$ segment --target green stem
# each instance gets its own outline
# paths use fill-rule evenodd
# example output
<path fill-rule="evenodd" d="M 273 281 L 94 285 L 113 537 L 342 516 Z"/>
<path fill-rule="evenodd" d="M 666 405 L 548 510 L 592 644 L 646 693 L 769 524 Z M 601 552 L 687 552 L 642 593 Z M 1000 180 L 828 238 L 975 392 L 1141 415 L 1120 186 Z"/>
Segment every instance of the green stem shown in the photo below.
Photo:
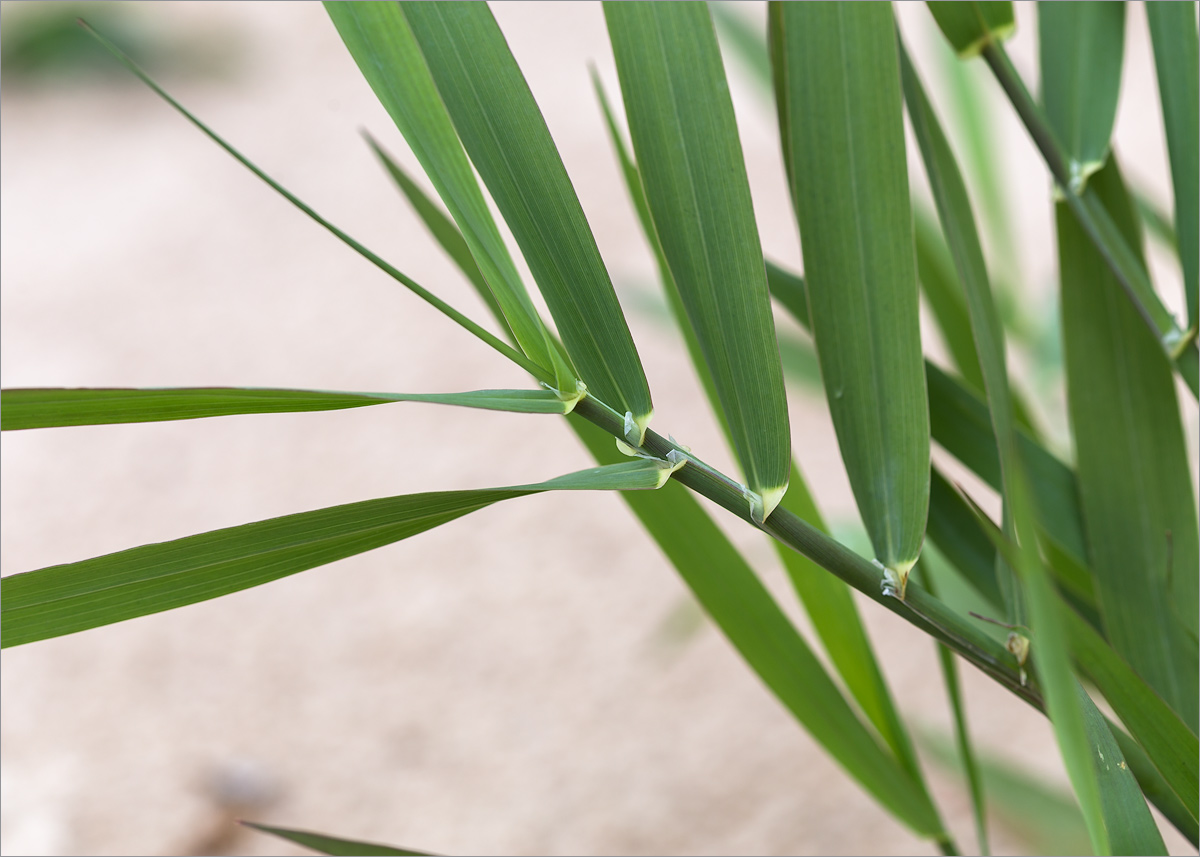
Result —
<path fill-rule="evenodd" d="M 812 560 L 870 598 L 948 646 L 1009 690 L 1039 710 L 1045 710 L 1041 695 L 1033 686 L 1022 685 L 1016 659 L 996 641 L 971 625 L 924 589 L 910 581 L 903 601 L 882 593 L 883 573 L 881 569 L 782 507 L 778 507 L 759 529 Z M 676 451 L 688 457 L 689 462 L 672 477 L 753 526 L 741 484 L 699 460 L 679 446 L 648 429 L 641 450 L 663 459 L 669 452 Z M 591 396 L 576 405 L 575 412 L 617 438 L 623 438 L 623 416 Z"/>
<path fill-rule="evenodd" d="M 983 50 L 983 55 L 997 80 L 1005 91 L 1046 163 L 1070 208 L 1156 337 L 1195 397 L 1200 397 L 1200 358 L 1193 331 L 1184 332 L 1158 298 L 1142 266 L 1117 230 L 1103 205 L 1090 189 L 1080 195 L 1073 183 L 1066 157 L 1046 118 L 1030 94 L 1001 44 L 990 40 Z"/>

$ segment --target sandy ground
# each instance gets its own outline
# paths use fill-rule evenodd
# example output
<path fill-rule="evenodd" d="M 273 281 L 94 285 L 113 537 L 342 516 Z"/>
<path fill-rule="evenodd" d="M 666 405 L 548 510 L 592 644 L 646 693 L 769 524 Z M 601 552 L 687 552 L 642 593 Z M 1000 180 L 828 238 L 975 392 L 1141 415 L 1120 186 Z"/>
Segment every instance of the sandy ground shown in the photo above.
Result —
<path fill-rule="evenodd" d="M 8 854 L 302 853 L 229 824 L 231 815 L 449 853 L 933 853 L 842 775 L 709 626 L 684 639 L 673 631 L 689 602 L 681 582 L 616 496 L 556 495 L 513 500 L 412 540 L 210 603 L 3 652 L 3 853 Z M 527 379 L 296 213 L 141 87 L 84 82 L 25 88 L 3 84 L 3 386 L 247 385 L 366 390 L 445 391 L 527 384 Z M 2 450 L 3 573 L 9 574 L 291 512 L 405 492 L 526 483 L 586 466 L 590 461 L 563 425 L 546 418 L 402 405 L 356 411 L 6 434 Z M 385 179 L 357 134 L 366 126 L 408 165 L 414 160 L 359 75 L 318 4 L 177 4 L 136 10 L 171 38 L 225 43 L 232 71 L 218 78 L 163 74 L 163 83 L 212 126 L 321 212 L 453 303 L 482 318 L 479 303 Z M 653 269 L 625 196 L 586 77 L 590 59 L 615 94 L 616 79 L 598 5 L 506 3 L 495 12 L 547 118 L 625 305 L 644 305 L 653 293 Z M 656 424 L 732 472 L 732 465 L 675 340 L 645 311 L 630 319 L 657 402 Z M 770 257 L 800 265 L 769 105 L 737 65 L 730 68 L 764 245 Z M 969 669 L 964 676 L 972 728 L 985 747 L 1055 783 L 1064 780 L 1047 722 Z M 918 632 L 871 604 L 863 609 L 900 706 L 916 725 L 944 728 L 950 723 L 933 648 Z M 853 506 L 821 399 L 792 391 L 796 452 L 830 518 L 853 519 Z M 1017 236 L 1039 246 L 1022 264 L 1032 283 L 1053 278 L 1047 184 L 1029 143 L 1010 122 L 1000 129 L 1014 167 L 1025 174 Z M 1131 171 L 1168 200 L 1156 102 L 1126 98 L 1121 123 Z M 952 777 L 932 768 L 932 785 L 964 847 L 973 842 L 968 802 Z M 804 627 L 770 548 L 752 532 L 730 530 Z M 1151 82 L 1141 10 L 1131 9 L 1130 90 Z M 914 42 L 923 43 L 923 9 L 902 10 Z M 1022 68 L 1031 68 L 1032 21 L 1023 9 Z M 998 826 L 994 846 L 1003 853 L 1028 847 Z"/>

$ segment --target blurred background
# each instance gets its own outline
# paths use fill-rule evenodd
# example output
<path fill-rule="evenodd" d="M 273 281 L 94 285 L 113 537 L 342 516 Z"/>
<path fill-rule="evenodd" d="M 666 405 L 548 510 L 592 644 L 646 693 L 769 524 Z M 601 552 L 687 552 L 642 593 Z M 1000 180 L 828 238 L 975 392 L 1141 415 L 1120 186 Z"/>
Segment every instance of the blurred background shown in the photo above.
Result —
<path fill-rule="evenodd" d="M 1 849 L 7 854 L 260 854 L 305 852 L 233 824 L 236 817 L 444 853 L 935 853 L 874 804 L 820 751 L 711 627 L 619 497 L 583 493 L 534 496 L 493 507 L 414 539 L 223 599 L 3 652 Z M 0 382 L 13 386 L 267 386 L 418 392 L 525 386 L 529 380 L 291 208 L 119 67 L 73 24 L 79 14 L 130 52 L 183 104 L 306 202 L 452 304 L 483 320 L 482 306 L 386 178 L 359 135 L 366 128 L 407 167 L 420 171 L 317 3 L 64 3 L 0 3 L 0 283 Z M 7 433 L 0 448 L 0 527 L 4 575 L 293 512 L 406 492 L 530 483 L 589 465 L 589 457 L 558 420 L 412 404 L 349 411 Z M 512 3 L 493 7 L 558 145 L 624 305 L 656 399 L 656 423 L 720 468 L 736 472 L 669 319 L 587 76 L 593 62 L 614 99 L 620 91 L 598 3 Z M 990 115 L 983 144 L 1001 163 L 984 211 L 979 174 L 967 172 L 1011 325 L 1010 360 L 1022 386 L 1043 403 L 1039 423 L 1059 453 L 1070 457 L 1059 369 L 1051 190 L 1043 163 L 979 61 L 956 68 L 922 4 L 899 4 L 902 29 L 963 161 L 972 164 L 962 110 Z M 963 668 L 970 729 L 994 765 L 992 831 L 996 852 L 1081 853 L 1087 849 L 1047 721 L 971 669 Z M 945 749 L 951 720 L 932 643 L 865 599 L 862 608 L 894 692 L 920 741 L 935 793 L 964 849 L 974 843 L 967 794 Z M 765 254 L 795 271 L 801 267 L 770 95 L 731 37 L 727 62 Z M 850 544 L 864 543 L 809 348 L 794 324 L 782 321 L 796 455 L 826 516 Z M 1130 3 L 1123 93 L 1115 143 L 1126 174 L 1151 207 L 1169 214 L 1171 196 L 1144 11 Z M 749 527 L 728 528 L 797 623 L 808 628 L 770 546 Z M 1021 4 L 1011 54 L 1032 88 L 1036 85 L 1036 24 L 1031 4 Z M 1152 271 L 1169 307 L 1181 306 L 1179 272 L 1152 241 Z M 726 37 L 740 24 L 764 32 L 764 4 L 721 5 Z M 925 325 L 926 352 L 944 354 L 932 325 Z M 972 479 L 967 487 L 994 509 L 996 498 Z M 1182 837 L 1166 830 L 1173 853 L 1187 853 Z M 1194 451 L 1196 406 L 1185 398 Z M 916 194 L 926 191 L 910 150 Z"/>

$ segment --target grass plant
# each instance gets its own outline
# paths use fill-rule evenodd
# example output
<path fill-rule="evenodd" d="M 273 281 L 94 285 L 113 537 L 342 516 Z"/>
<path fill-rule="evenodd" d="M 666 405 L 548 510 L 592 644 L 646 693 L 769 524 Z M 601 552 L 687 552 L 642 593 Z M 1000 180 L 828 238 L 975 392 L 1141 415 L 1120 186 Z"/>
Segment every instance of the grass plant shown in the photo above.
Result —
<path fill-rule="evenodd" d="M 430 394 L 242 388 L 110 389 L 4 389 L 0 410 L 3 431 L 426 403 L 561 416 L 595 458 L 596 467 L 528 485 L 393 496 L 273 518 L 2 578 L 2 646 L 23 645 L 208 600 L 405 539 L 496 503 L 550 490 L 619 491 L 713 622 L 789 713 L 875 801 L 942 853 L 958 853 L 852 596 L 855 591 L 923 631 L 939 646 L 981 852 L 988 853 L 987 778 L 980 773 L 956 672 L 963 660 L 1050 718 L 1095 854 L 1167 853 L 1149 805 L 1197 845 L 1198 566 L 1197 510 L 1179 400 L 1197 397 L 1197 32 L 1194 4 L 1147 3 L 1174 190 L 1175 253 L 1185 284 L 1186 319 L 1169 312 L 1145 264 L 1143 218 L 1111 148 L 1128 16 L 1144 13 L 1119 3 L 1039 4 L 1041 94 L 1034 98 L 1004 49 L 1015 28 L 1011 2 L 928 3 L 931 16 L 961 60 L 995 77 L 1040 152 L 1053 193 L 1062 308 L 1063 374 L 1074 460 L 1056 455 L 1010 356 L 1030 341 L 1011 313 L 1013 265 L 989 272 L 982 234 L 1017 252 L 976 112 L 970 170 L 991 169 L 977 201 L 888 3 L 770 3 L 766 33 L 746 32 L 729 12 L 700 3 L 604 3 L 604 14 L 621 88 L 619 102 L 593 78 L 633 210 L 655 259 L 667 304 L 739 468 L 728 474 L 653 426 L 652 389 L 617 294 L 549 129 L 489 7 L 480 2 L 327 3 L 330 21 L 426 174 L 411 177 L 374 137 L 367 140 L 384 169 L 491 311 L 487 325 L 473 320 L 326 220 L 189 112 L 100 34 L 92 34 L 160 97 L 304 214 L 531 377 L 529 388 Z M 775 318 L 785 313 L 811 331 L 839 448 L 871 547 L 864 555 L 833 537 L 800 466 L 805 442 L 791 427 Z M 771 90 L 804 263 L 803 277 L 764 259 L 718 33 L 721 29 Z M 816 634 L 803 634 L 709 512 L 713 505 L 772 539 Z M 930 461 L 935 443 L 994 489 L 1002 502 L 999 522 Z M 950 575 L 1007 627 L 1006 639 L 949 600 L 928 572 L 930 543 Z M 328 854 L 418 853 L 284 828 L 254 826 Z M 949 368 L 929 361 L 918 321 L 923 294 L 949 347 Z M 911 194 L 905 114 L 932 192 L 933 211 Z M 525 282 L 487 202 L 489 195 L 533 277 Z"/>

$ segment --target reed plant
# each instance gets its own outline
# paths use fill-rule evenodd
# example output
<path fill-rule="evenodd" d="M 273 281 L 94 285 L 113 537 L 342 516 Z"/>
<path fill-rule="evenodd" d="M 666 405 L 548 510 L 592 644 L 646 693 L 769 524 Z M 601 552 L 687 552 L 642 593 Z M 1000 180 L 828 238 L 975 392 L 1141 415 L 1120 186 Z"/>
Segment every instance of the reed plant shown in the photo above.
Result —
<path fill-rule="evenodd" d="M 925 632 L 939 645 L 975 817 L 978 851 L 988 853 L 983 779 L 963 712 L 956 665 L 964 660 L 1050 720 L 1095 853 L 1167 853 L 1150 807 L 1197 845 L 1198 565 L 1197 513 L 1182 412 L 1197 398 L 1198 93 L 1196 5 L 1146 2 L 1174 190 L 1174 223 L 1155 222 L 1183 273 L 1186 319 L 1168 310 L 1145 264 L 1145 204 L 1130 190 L 1110 144 L 1121 81 L 1126 16 L 1144 11 L 1121 3 L 1039 3 L 1040 95 L 1035 98 L 1005 52 L 1015 24 L 1011 2 L 927 3 L 930 15 L 962 61 L 987 67 L 1037 147 L 1053 185 L 1067 425 L 1046 427 L 1046 411 L 1009 369 L 1013 350 L 1026 350 L 1004 278 L 988 268 L 968 182 L 887 3 L 771 2 L 766 34 L 749 33 L 706 3 L 604 3 L 621 98 L 595 85 L 629 195 L 693 365 L 739 466 L 732 474 L 653 426 L 652 388 L 591 229 L 535 100 L 486 3 L 327 3 L 331 23 L 425 172 L 416 178 L 369 138 L 384 170 L 491 310 L 486 323 L 473 319 L 332 224 L 202 123 L 100 34 L 95 37 L 173 108 L 321 227 L 530 376 L 527 389 L 413 393 L 244 388 L 4 389 L 0 414 L 3 431 L 366 407 L 416 401 L 560 417 L 595 457 L 596 467 L 531 484 L 386 497 L 279 517 L 2 578 L 3 647 L 22 645 L 209 600 L 405 539 L 499 502 L 548 491 L 619 491 L 716 626 L 792 716 L 888 813 L 945 853 L 958 853 L 869 639 L 853 591 Z M 764 259 L 714 17 L 768 77 L 803 257 L 803 276 Z M 791 430 L 775 315 L 786 313 L 811 331 L 827 403 L 869 546 L 857 551 L 832 536 L 800 467 L 805 441 Z M 814 631 L 803 635 L 696 494 L 772 540 Z M 996 491 L 1002 512 L 996 521 L 930 457 L 934 443 Z M 329 854 L 415 853 L 259 824 L 260 828 Z M 927 359 L 918 318 L 923 294 L 949 350 L 949 367 Z M 910 193 L 905 114 L 932 192 L 932 211 Z M 987 619 L 938 594 L 933 552 L 942 571 L 987 606 Z M 550 318 L 540 311 L 489 208 L 487 192 L 512 236 Z M 987 230 L 1000 233 L 994 166 L 983 191 Z M 1072 459 L 1054 453 L 1053 432 L 1070 433 Z"/>

